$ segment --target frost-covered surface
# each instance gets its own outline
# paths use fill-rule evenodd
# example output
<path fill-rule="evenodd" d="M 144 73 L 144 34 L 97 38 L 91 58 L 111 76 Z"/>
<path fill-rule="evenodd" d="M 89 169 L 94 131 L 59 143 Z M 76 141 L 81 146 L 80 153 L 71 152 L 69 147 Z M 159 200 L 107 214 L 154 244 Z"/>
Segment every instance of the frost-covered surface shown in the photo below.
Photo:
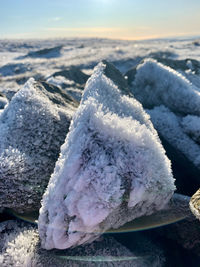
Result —
<path fill-rule="evenodd" d="M 2 267 L 13 266 L 19 267 L 26 266 L 36 266 L 31 264 L 36 262 L 34 262 L 34 258 L 36 258 L 35 252 L 38 241 L 38 237 L 37 232 L 30 224 L 25 224 L 21 222 L 13 221 L 6 221 L 0 224 L 0 264 Z"/>
<path fill-rule="evenodd" d="M 62 252 L 54 250 L 52 251 L 47 251 L 41 248 L 39 240 L 39 236 L 36 228 L 29 224 L 17 221 L 7 221 L 0 224 L 0 267 L 6 267 L 10 266 L 19 267 L 30 267 L 47 267 L 45 266 L 54 267 L 95 267 L 99 266 L 110 267 L 120 266 L 127 267 L 131 266 L 140 267 L 148 267 L 150 263 L 154 267 L 160 267 L 164 266 L 165 259 L 162 251 L 155 246 L 148 240 L 140 240 L 139 247 L 135 245 L 135 252 L 131 252 L 125 247 L 116 241 L 114 238 L 106 236 L 90 244 L 73 249 L 63 250 Z M 148 242 L 148 249 L 144 248 Z M 153 246 L 154 250 L 150 251 Z"/>
<path fill-rule="evenodd" d="M 132 84 L 132 90 L 135 97 L 147 108 L 151 108 L 155 106 L 164 105 L 169 108 L 173 111 L 187 115 L 189 114 L 194 115 L 200 116 L 200 93 L 195 86 L 190 83 L 185 77 L 178 72 L 152 59 L 146 59 L 142 64 L 138 65 L 136 74 L 135 79 Z"/>
<path fill-rule="evenodd" d="M 199 81 L 200 77 L 200 62 L 196 60 L 192 59 L 185 59 L 180 60 L 172 58 L 171 57 L 170 52 L 169 54 L 165 53 L 153 52 L 155 53 L 151 53 L 146 57 L 140 58 L 140 62 L 137 63 L 142 64 L 143 64 L 146 58 L 150 58 L 156 60 L 156 61 L 177 71 L 184 76 L 195 85 L 198 87 L 200 85 Z M 137 65 L 135 65 L 129 70 L 125 73 L 125 77 L 126 75 L 128 80 L 129 86 L 134 81 L 137 70 Z"/>
<path fill-rule="evenodd" d="M 0 109 L 4 109 L 4 108 L 8 103 L 8 101 L 6 97 L 1 96 L 1 93 L 0 96 Z"/>
<path fill-rule="evenodd" d="M 47 59 L 51 58 L 60 57 L 62 48 L 62 46 L 58 46 L 54 47 L 41 49 L 34 51 L 28 52 L 27 55 L 20 57 L 18 58 L 20 59 L 27 58 L 25 57 L 36 58 L 49 58 Z"/>
<path fill-rule="evenodd" d="M 103 232 L 110 228 L 115 228 L 139 216 L 152 213 L 156 210 L 162 209 L 172 195 L 175 188 L 170 163 L 147 114 L 143 110 L 141 105 L 133 98 L 121 94 L 117 86 L 105 75 L 108 65 L 101 63 L 95 69 L 93 74 L 87 83 L 81 103 L 70 127 L 70 131 L 61 150 L 61 154 L 49 183 L 47 190 L 43 198 L 39 221 L 39 229 L 42 245 L 46 249 L 58 248 L 62 249 L 86 243 L 94 240 Z"/>
<path fill-rule="evenodd" d="M 169 58 L 164 57 L 160 57 L 160 55 L 156 53 L 154 53 L 149 56 L 151 56 L 159 62 L 166 66 L 168 66 L 171 68 L 180 72 L 190 72 L 194 74 L 200 74 L 200 62 L 194 59 L 187 58 L 185 59 L 180 60 Z"/>
<path fill-rule="evenodd" d="M 200 117 L 189 115 L 182 119 L 182 124 L 181 122 L 184 131 L 195 141 L 200 144 Z"/>
<path fill-rule="evenodd" d="M 159 141 L 157 137 L 157 133 L 154 128 L 147 114 L 140 103 L 132 97 L 129 98 L 129 93 L 127 88 L 123 89 L 119 89 L 119 85 L 122 86 L 123 84 L 118 76 L 122 76 L 114 67 L 114 66 L 109 63 L 104 61 L 98 64 L 94 71 L 92 78 L 88 82 L 85 88 L 84 93 L 82 97 L 82 103 L 90 98 L 90 97 L 96 99 L 97 102 L 102 105 L 101 108 L 104 113 L 108 113 L 109 112 L 115 114 L 116 112 L 119 117 L 131 117 L 136 120 L 145 125 L 154 135 L 157 139 Z M 112 72 L 108 70 L 112 68 Z M 109 77 L 107 75 L 113 73 Z M 126 83 L 123 85 L 127 86 Z M 115 82 L 114 84 L 113 79 Z"/>
<path fill-rule="evenodd" d="M 75 85 L 74 81 L 66 79 L 66 78 L 62 76 L 58 76 L 54 77 L 52 76 L 48 78 L 47 81 L 47 82 L 56 86 L 65 87 L 63 86 L 68 87 L 73 86 Z"/>
<path fill-rule="evenodd" d="M 163 106 L 159 106 L 151 110 L 147 110 L 155 127 L 160 134 L 171 144 L 178 150 L 176 151 L 181 151 L 190 161 L 194 163 L 194 165 L 200 169 L 200 146 L 186 134 L 182 126 L 183 121 L 187 118 L 188 117 L 186 117 L 182 119 L 182 117 L 176 115 L 167 108 Z"/>
<path fill-rule="evenodd" d="M 200 189 L 198 190 L 197 191 L 197 192 L 191 197 L 189 205 L 192 212 L 196 217 L 196 218 L 200 220 Z"/>
<path fill-rule="evenodd" d="M 159 59 L 165 59 L 184 60 L 188 58 L 198 60 L 200 60 L 200 51 L 199 46 L 194 45 L 194 39 L 187 39 L 183 40 L 173 39 L 137 41 L 127 41 L 84 38 L 70 38 L 72 39 L 42 40 L 0 40 L 0 68 L 2 67 L 0 91 L 5 91 L 9 86 L 12 91 L 16 91 L 18 87 L 18 80 L 22 81 L 22 75 L 27 80 L 26 76 L 33 77 L 41 76 L 44 77 L 49 77 L 54 73 L 65 69 L 73 65 L 89 71 L 100 61 L 104 59 L 114 63 L 117 68 L 124 73 L 134 66 L 136 66 L 141 60 L 150 56 Z M 46 49 L 46 55 L 42 57 L 26 57 L 27 54 L 31 54 L 33 52 L 45 50 Z M 54 57 L 47 53 L 57 47 L 63 47 L 58 54 L 54 53 Z M 200 84 L 197 78 L 199 75 L 191 75 L 196 81 L 196 85 Z M 193 66 L 188 66 L 187 69 L 193 71 Z M 9 76 L 4 76 L 7 73 L 13 74 Z"/>
<path fill-rule="evenodd" d="M 83 90 L 82 88 L 76 86 L 78 85 L 74 82 L 74 81 L 66 79 L 66 78 L 62 76 L 58 76 L 54 77 L 52 76 L 48 78 L 47 81 L 49 83 L 65 90 L 66 90 L 69 95 L 73 97 L 76 101 L 80 102 L 82 96 Z"/>
<path fill-rule="evenodd" d="M 192 197 L 189 204 L 191 210 L 193 214 L 194 214 L 196 218 L 200 220 L 200 194 L 199 189 Z"/>
<path fill-rule="evenodd" d="M 84 85 L 88 79 L 89 77 L 89 76 L 81 71 L 78 67 L 72 66 L 70 67 L 65 69 L 61 71 L 58 71 L 52 74 L 53 77 L 62 76 L 69 80 L 74 82 L 75 83 L 80 85 Z"/>
<path fill-rule="evenodd" d="M 152 59 L 148 59 L 138 65 L 136 69 L 129 73 L 129 77 L 134 76 L 135 78 L 132 84 L 132 91 L 134 95 L 143 105 L 145 107 L 152 110 L 148 111 L 154 126 L 161 136 L 174 148 L 174 152 L 178 153 L 178 151 L 185 155 L 188 160 L 200 170 L 200 145 L 199 147 L 200 139 L 200 89 L 195 85 L 198 85 L 198 80 L 200 76 L 193 74 L 195 73 L 199 73 L 198 62 L 194 60 L 186 61 L 182 60 L 172 64 L 171 60 L 162 60 L 171 63 L 171 65 L 175 64 L 181 68 L 182 65 L 182 74 Z M 185 61 L 191 70 L 184 73 Z M 195 79 L 195 84 L 190 83 L 192 82 L 191 75 Z M 190 81 L 186 78 L 186 77 L 190 77 Z"/>
<path fill-rule="evenodd" d="M 183 76 L 184 75 L 196 88 L 194 88 L 200 92 L 200 75 L 197 75 L 193 72 L 195 71 L 187 70 L 189 71 L 181 72 Z"/>
<path fill-rule="evenodd" d="M 200 80 L 199 69 L 195 61 L 196 60 L 200 61 L 200 50 L 197 42 L 193 39 L 179 40 L 181 39 L 134 41 L 126 41 L 99 39 L 80 39 L 70 38 L 72 39 L 44 40 L 0 40 L 0 92 L 3 92 L 6 97 L 10 101 L 14 95 L 24 84 L 30 77 L 44 80 L 51 79 L 50 83 L 58 85 L 79 101 L 82 91 L 77 83 L 63 76 L 53 76 L 54 74 L 75 66 L 87 74 L 91 74 L 94 66 L 101 60 L 105 59 L 114 64 L 124 75 L 130 68 L 135 68 L 143 59 L 151 57 L 164 64 L 176 70 L 189 80 L 195 86 L 195 90 L 200 92 Z M 183 127 L 184 117 L 188 115 L 186 112 L 182 119 L 179 114 L 174 114 L 179 120 L 179 130 L 183 132 L 189 143 L 194 140 L 192 147 L 197 142 L 194 136 L 196 136 L 196 129 L 191 130 L 194 134 L 186 132 L 186 128 L 189 130 L 187 126 Z M 181 163 L 180 176 L 184 175 L 186 170 L 190 173 L 190 166 Z M 26 55 L 36 51 L 40 57 L 27 57 Z M 54 50 L 61 45 L 62 47 L 58 53 L 48 53 Z M 192 180 L 188 179 L 188 187 L 193 186 Z M 172 140 L 176 140 L 181 139 L 177 136 L 173 136 Z M 174 151 L 178 153 L 179 149 L 174 145 Z M 129 216 L 128 212 L 121 215 L 125 217 Z M 182 228 L 177 228 L 182 236 Z M 192 148 L 187 150 L 193 155 Z M 192 172 L 186 178 L 192 178 Z M 43 57 L 40 56 L 41 52 L 45 54 Z M 188 152 L 183 148 L 186 156 Z M 9 192 L 12 197 L 11 188 L 10 187 Z M 189 236 L 188 232 L 183 229 L 184 232 Z M 14 160 L 15 161 L 19 155 L 17 154 Z M 20 199 L 24 201 L 21 194 Z M 194 244 L 197 244 L 196 237 Z M 16 136 L 12 133 L 12 138 Z M 187 229 L 192 228 L 187 225 Z M 166 122 L 162 121 L 163 126 Z M 194 152 L 197 146 L 194 146 Z M 4 112 L 0 109 L 0 113 Z M 185 145 L 185 141 L 181 144 Z M 192 108 L 194 103 L 191 103 Z M 169 77 L 167 73 L 166 77 Z"/>
<path fill-rule="evenodd" d="M 64 142 L 72 116 L 77 106 L 76 102 L 69 97 L 66 93 L 58 88 L 49 85 L 43 82 L 40 83 L 31 78 L 15 95 L 0 115 L 0 192 L 1 196 L 0 201 L 0 207 L 12 208 L 20 213 L 40 208 L 40 201 L 43 193 L 47 185 L 60 151 L 60 147 Z"/>

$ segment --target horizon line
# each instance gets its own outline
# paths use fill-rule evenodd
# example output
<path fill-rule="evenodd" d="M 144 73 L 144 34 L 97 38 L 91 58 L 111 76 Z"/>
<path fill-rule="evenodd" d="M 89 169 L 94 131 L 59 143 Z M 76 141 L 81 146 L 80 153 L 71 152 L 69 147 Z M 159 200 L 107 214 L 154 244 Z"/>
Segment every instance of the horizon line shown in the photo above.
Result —
<path fill-rule="evenodd" d="M 53 36 L 45 37 L 28 37 L 30 36 L 24 37 L 0 37 L 0 39 L 1 41 L 6 40 L 30 40 L 52 40 L 71 39 L 103 39 L 121 41 L 137 41 L 156 40 L 175 39 L 196 39 L 200 38 L 200 34 L 177 34 L 179 35 L 174 35 L 158 36 L 156 35 L 143 37 L 133 38 L 120 37 L 122 38 L 108 37 L 90 36 L 79 36 L 81 37 L 75 36 L 59 36 L 51 37 Z"/>

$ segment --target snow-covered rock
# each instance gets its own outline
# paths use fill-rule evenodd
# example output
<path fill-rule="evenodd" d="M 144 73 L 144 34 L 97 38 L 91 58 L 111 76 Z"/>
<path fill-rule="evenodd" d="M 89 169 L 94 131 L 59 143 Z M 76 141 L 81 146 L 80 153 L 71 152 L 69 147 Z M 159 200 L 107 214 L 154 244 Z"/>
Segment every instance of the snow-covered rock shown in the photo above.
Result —
<path fill-rule="evenodd" d="M 153 58 L 157 60 L 159 62 L 175 70 L 183 72 L 190 70 L 194 72 L 194 74 L 200 74 L 200 62 L 194 59 L 189 58 L 181 60 L 168 58 L 163 58 L 155 55 Z"/>
<path fill-rule="evenodd" d="M 60 151 L 60 147 L 64 142 L 72 116 L 78 104 L 66 93 L 60 89 L 43 82 L 37 82 L 31 78 L 14 96 L 9 104 L 0 115 L 0 195 L 0 207 L 11 208 L 20 213 L 39 209 L 42 196 L 47 185 L 51 174 L 53 170 Z"/>
<path fill-rule="evenodd" d="M 61 45 L 57 46 L 48 48 L 41 49 L 34 51 L 30 51 L 27 55 L 18 57 L 17 59 L 32 58 L 45 58 L 49 59 L 59 57 L 61 56 L 61 53 L 63 46 Z"/>
<path fill-rule="evenodd" d="M 69 133 L 61 150 L 61 154 L 57 163 L 42 201 L 39 219 L 39 231 L 43 248 L 49 249 L 56 248 L 62 249 L 72 247 L 95 240 L 100 234 L 111 228 L 116 228 L 133 219 L 142 215 L 150 214 L 157 210 L 162 209 L 171 197 L 175 188 L 170 163 L 148 116 L 143 109 L 140 103 L 133 98 L 129 98 L 126 94 L 130 93 L 125 89 L 120 91 L 114 82 L 119 71 L 115 71 L 114 66 L 110 69 L 109 64 L 104 62 L 99 64 L 95 69 L 93 74 L 86 85 L 80 106 L 73 118 Z"/>
<path fill-rule="evenodd" d="M 23 63 L 9 63 L 5 65 L 0 67 L 0 74 L 3 76 L 9 76 L 25 73 L 32 70 L 31 64 Z"/>
<path fill-rule="evenodd" d="M 190 208 L 192 212 L 196 217 L 197 218 L 200 220 L 200 189 L 191 197 L 190 204 Z"/>
<path fill-rule="evenodd" d="M 144 58 L 140 58 L 140 62 L 134 66 L 125 73 L 125 75 L 127 78 L 129 86 L 134 81 L 136 73 L 137 73 L 137 68 L 138 64 L 142 65 L 145 61 L 145 59 L 151 58 L 162 64 L 171 68 L 179 72 L 188 78 L 190 81 L 195 79 L 196 78 L 198 80 L 200 72 L 200 62 L 196 60 L 188 58 L 186 59 L 181 60 L 175 59 L 170 58 L 170 53 L 167 55 L 157 52 L 153 53 L 151 53 L 145 57 Z"/>
<path fill-rule="evenodd" d="M 4 95 L 0 93 L 0 109 L 4 109 L 4 107 L 8 104 L 8 100 L 7 99 Z"/>
<path fill-rule="evenodd" d="M 199 169 L 200 169 L 200 146 L 185 133 L 186 126 L 184 123 L 184 127 L 183 129 L 182 124 L 188 120 L 188 117 L 183 118 L 174 114 L 174 113 L 170 111 L 167 107 L 163 106 L 158 106 L 151 110 L 147 110 L 147 111 L 151 117 L 151 121 L 152 121 L 154 126 L 161 136 L 169 142 L 175 149 L 175 150 L 179 151 L 185 155 L 189 160 L 191 162 Z M 188 125 L 187 123 L 188 127 L 191 127 Z M 196 127 L 198 127 L 197 124 Z"/>
<path fill-rule="evenodd" d="M 133 266 L 138 267 L 147 267 L 150 265 L 156 267 L 160 267 L 164 266 L 165 259 L 163 254 L 160 249 L 156 248 L 151 242 L 148 242 L 148 251 L 144 254 L 146 251 L 143 247 L 140 240 L 140 248 L 134 248 L 136 252 L 132 252 L 118 242 L 113 237 L 106 236 L 90 244 L 73 249 L 58 251 L 57 250 L 49 251 L 42 249 L 40 245 L 39 236 L 36 228 L 30 224 L 17 221 L 7 221 L 0 224 L 0 266 L 3 267 L 13 266 L 20 267 L 24 266 L 39 267 L 47 267 L 45 266 L 54 267 L 93 267 L 97 266 L 112 267 L 122 266 L 125 267 Z M 143 242 L 147 242 L 147 240 L 143 240 Z"/>
<path fill-rule="evenodd" d="M 72 97 L 78 102 L 80 102 L 82 97 L 83 90 L 81 89 L 76 88 L 74 87 L 70 87 L 72 88 L 67 88 L 67 90 L 66 90 L 68 94 Z"/>
<path fill-rule="evenodd" d="M 114 65 L 104 60 L 94 72 L 92 77 L 89 81 L 91 82 L 85 87 L 84 93 L 82 97 L 82 102 L 86 101 L 89 97 L 95 98 L 102 106 L 103 112 L 107 113 L 109 112 L 113 113 L 117 113 L 118 116 L 123 117 L 131 117 L 143 124 L 157 137 L 157 133 L 154 128 L 153 125 L 148 116 L 139 102 L 133 98 L 129 88 L 126 81 L 122 75 L 114 66 Z M 102 77 L 107 79 L 107 83 L 105 83 L 104 79 L 101 79 Z M 113 90 L 113 86 L 116 89 L 117 86 L 117 90 Z M 127 96 L 131 96 L 130 98 Z"/>
<path fill-rule="evenodd" d="M 5 88 L 0 88 L 1 93 L 2 91 L 3 97 L 4 95 L 7 99 L 9 103 L 10 102 L 12 98 L 16 93 L 16 92 L 20 90 L 19 84 L 18 86 L 16 82 L 15 80 L 15 82 L 11 82 L 11 84 L 7 85 L 9 87 Z"/>
<path fill-rule="evenodd" d="M 72 81 L 76 83 L 77 84 L 81 85 L 85 85 L 86 81 L 88 80 L 89 76 L 81 71 L 78 67 L 72 66 L 70 66 L 70 67 L 60 71 L 55 72 L 52 76 L 54 77 L 61 76 L 70 81 Z"/>
<path fill-rule="evenodd" d="M 183 129 L 193 140 L 199 144 L 200 144 L 200 117 L 196 116 L 188 115 L 182 119 L 181 126 L 182 124 Z"/>
<path fill-rule="evenodd" d="M 129 87 L 126 79 L 122 76 L 121 72 L 117 69 L 116 69 L 114 65 L 105 60 L 103 60 L 102 63 L 103 63 L 105 67 L 104 66 L 103 72 L 106 76 L 114 82 L 114 83 L 119 89 L 122 94 L 126 94 L 127 95 L 132 96 L 132 94 Z"/>
<path fill-rule="evenodd" d="M 142 64 L 138 65 L 136 74 L 135 79 L 132 84 L 132 90 L 134 95 L 142 104 L 146 108 L 152 108 L 155 106 L 164 105 L 173 111 L 179 113 L 186 115 L 195 115 L 200 116 L 200 93 L 195 86 L 194 86 L 182 75 L 176 71 L 152 59 L 146 59 Z"/>
<path fill-rule="evenodd" d="M 48 78 L 47 81 L 49 83 L 63 89 L 64 90 L 77 101 L 80 102 L 81 100 L 82 95 L 83 91 L 83 87 L 71 80 L 69 80 L 62 76 L 59 76 L 53 77 L 52 76 Z"/>
<path fill-rule="evenodd" d="M 53 77 L 53 76 L 48 77 L 46 81 L 51 84 L 56 85 L 54 86 L 58 86 L 62 88 L 64 88 L 62 87 L 66 88 L 74 86 L 76 86 L 75 82 L 71 80 L 67 79 L 64 77 L 60 75 L 60 76 Z"/>
<path fill-rule="evenodd" d="M 73 97 L 76 101 L 80 102 L 85 84 L 89 77 L 90 76 L 81 71 L 78 67 L 72 66 L 69 67 L 64 69 L 65 70 L 58 71 L 52 74 L 51 76 L 47 77 L 47 82 L 54 85 L 59 87 L 67 91 L 67 93 Z"/>
<path fill-rule="evenodd" d="M 196 184 L 200 182 L 200 148 L 199 144 L 200 124 L 200 90 L 190 82 L 180 73 L 152 59 L 147 59 L 135 68 L 135 77 L 131 87 L 134 95 L 142 104 L 145 108 L 152 109 L 148 111 L 154 126 L 158 132 L 167 153 L 167 154 L 172 161 L 176 175 L 180 176 L 178 172 L 183 171 L 183 165 L 185 169 L 184 174 L 181 182 L 181 177 L 176 180 L 180 186 L 180 192 L 186 193 L 186 188 L 188 188 L 190 193 L 196 188 Z M 170 63 L 173 67 L 180 68 L 190 63 L 192 69 L 192 64 L 197 64 L 197 61 L 185 61 L 187 60 L 172 61 L 169 59 L 163 59 L 163 62 Z M 187 183 L 188 178 L 192 181 L 190 185 Z M 179 171 L 176 170 L 178 166 Z"/>

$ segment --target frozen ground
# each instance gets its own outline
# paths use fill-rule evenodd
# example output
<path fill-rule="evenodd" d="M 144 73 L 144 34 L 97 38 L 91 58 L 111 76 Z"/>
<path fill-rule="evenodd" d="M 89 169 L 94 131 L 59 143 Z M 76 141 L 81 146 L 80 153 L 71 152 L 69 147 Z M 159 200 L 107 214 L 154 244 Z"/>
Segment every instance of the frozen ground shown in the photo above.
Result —
<path fill-rule="evenodd" d="M 5 113 L 4 106 L 25 83 L 31 76 L 36 80 L 46 81 L 63 89 L 76 100 L 80 101 L 85 83 L 93 71 L 94 67 L 103 59 L 113 63 L 127 79 L 130 89 L 130 94 L 140 101 L 147 113 L 151 116 L 151 120 L 172 163 L 174 177 L 176 180 L 177 192 L 190 196 L 200 187 L 200 109 L 199 105 L 200 97 L 200 38 L 182 40 L 178 39 L 138 41 L 125 41 L 101 39 L 71 39 L 49 40 L 19 40 L 0 40 L 0 117 Z M 169 236 L 175 235 L 174 239 L 184 247 L 187 247 L 176 234 L 178 230 L 173 230 Z M 200 232 L 198 227 L 197 231 L 186 223 L 185 229 L 190 229 L 192 233 Z M 199 256 L 200 252 L 198 242 L 197 246 L 199 250 L 196 253 L 189 243 L 190 249 Z M 192 235 L 188 234 L 189 242 L 197 244 L 190 239 Z M 0 132 L 3 129 L 0 124 Z M 193 256 L 189 255 L 190 261 Z M 178 264 L 175 266 L 184 266 Z M 180 231 L 181 227 L 177 226 Z"/>
<path fill-rule="evenodd" d="M 126 73 L 129 69 L 139 63 L 142 58 L 150 56 L 158 58 L 170 58 L 176 60 L 190 58 L 200 60 L 200 47 L 193 41 L 196 39 L 182 40 L 160 40 L 138 41 L 124 41 L 101 39 L 62 39 L 58 40 L 25 40 L 16 41 L 8 40 L 0 40 L 0 91 L 4 91 L 9 88 L 15 91 L 27 80 L 27 78 L 32 76 L 44 79 L 51 76 L 55 72 L 66 68 L 72 65 L 80 67 L 85 73 L 90 74 L 94 66 L 102 59 L 106 59 L 114 64 L 122 73 Z M 200 78 L 192 76 L 192 67 L 189 61 L 188 64 L 188 70 L 186 70 L 186 75 L 192 79 L 195 84 L 200 84 Z M 41 51 L 39 52 L 33 53 L 36 51 Z"/>

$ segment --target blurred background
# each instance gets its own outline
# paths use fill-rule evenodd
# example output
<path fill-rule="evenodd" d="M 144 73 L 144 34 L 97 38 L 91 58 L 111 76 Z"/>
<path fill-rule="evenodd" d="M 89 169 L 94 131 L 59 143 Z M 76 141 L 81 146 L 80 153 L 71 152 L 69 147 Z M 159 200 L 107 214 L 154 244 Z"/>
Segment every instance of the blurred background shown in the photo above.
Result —
<path fill-rule="evenodd" d="M 122 39 L 132 40 L 167 37 L 183 37 L 200 35 L 200 18 L 199 14 L 200 10 L 200 2 L 197 0 L 169 0 L 165 1 L 153 0 L 82 0 L 70 1 L 72 0 L 37 0 L 33 1 L 19 0 L 15 1 L 11 0 L 1 0 L 0 19 L 0 38 L 47 38 L 80 37 L 96 37 Z"/>

